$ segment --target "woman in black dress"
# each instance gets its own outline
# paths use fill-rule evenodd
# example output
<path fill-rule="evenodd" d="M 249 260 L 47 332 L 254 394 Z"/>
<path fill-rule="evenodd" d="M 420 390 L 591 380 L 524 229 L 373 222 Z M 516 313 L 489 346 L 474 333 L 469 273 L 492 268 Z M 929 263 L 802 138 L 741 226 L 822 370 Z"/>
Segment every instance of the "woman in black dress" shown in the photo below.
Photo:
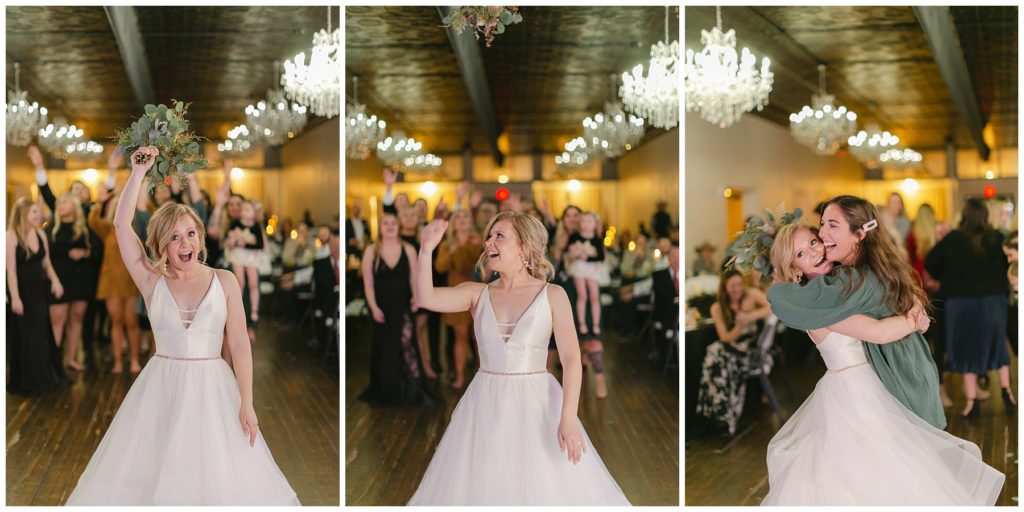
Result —
<path fill-rule="evenodd" d="M 415 326 L 413 315 L 415 304 L 413 290 L 415 253 L 411 245 L 400 240 L 398 219 L 393 214 L 385 213 L 381 220 L 379 240 L 365 249 L 362 263 L 365 296 L 373 318 L 373 328 L 369 387 L 358 397 L 372 405 L 425 405 L 435 403 L 424 387 L 424 373 L 414 330 Z"/>
<path fill-rule="evenodd" d="M 975 402 L 978 398 L 978 377 L 996 368 L 998 374 L 1005 409 L 1009 412 L 1016 408 L 1016 399 L 1010 387 L 1009 365 L 1010 359 L 1006 342 L 1006 327 L 1008 318 L 1009 285 L 1007 278 L 1007 260 L 1002 250 L 1002 235 L 988 225 L 989 210 L 980 199 L 971 198 L 966 201 L 960 226 L 938 242 L 925 259 L 924 268 L 941 283 L 940 292 L 945 299 L 945 328 L 949 371 L 963 373 L 963 388 L 967 403 L 961 415 L 974 418 L 979 414 Z"/>
<path fill-rule="evenodd" d="M 7 239 L 7 282 L 8 294 L 6 320 L 8 375 L 7 391 L 14 394 L 31 395 L 47 393 L 65 387 L 69 382 L 63 370 L 58 349 L 54 340 L 48 309 L 48 293 L 52 292 L 57 297 L 63 296 L 63 289 L 47 255 L 47 238 L 40 228 L 41 207 L 27 198 L 20 198 L 11 210 Z"/>
<path fill-rule="evenodd" d="M 101 253 L 97 248 L 103 244 L 98 237 L 88 226 L 77 195 L 71 191 L 59 196 L 56 202 L 53 223 L 49 231 L 50 261 L 59 280 L 66 288 L 64 294 L 58 297 L 51 292 L 49 310 L 52 328 L 57 346 L 61 347 L 65 338 L 65 327 L 67 340 L 64 357 L 64 365 L 78 371 L 84 370 L 84 366 L 77 362 L 78 345 L 82 337 L 84 321 L 89 301 L 95 299 Z"/>

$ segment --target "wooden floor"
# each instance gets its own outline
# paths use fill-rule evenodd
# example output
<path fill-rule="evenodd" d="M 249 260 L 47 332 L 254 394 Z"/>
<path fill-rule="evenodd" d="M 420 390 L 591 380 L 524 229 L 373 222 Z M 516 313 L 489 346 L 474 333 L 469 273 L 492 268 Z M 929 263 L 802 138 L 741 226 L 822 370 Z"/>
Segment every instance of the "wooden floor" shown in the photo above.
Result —
<path fill-rule="evenodd" d="M 254 397 L 261 430 L 280 468 L 303 505 L 339 505 L 339 385 L 336 359 L 325 363 L 306 346 L 307 336 L 294 335 L 295 329 L 286 329 L 266 320 L 261 323 L 254 349 Z M 113 375 L 106 370 L 85 372 L 71 388 L 48 396 L 27 398 L 8 394 L 6 402 L 7 436 L 6 469 L 6 505 L 63 505 L 102 437 L 134 379 L 127 374 Z"/>
<path fill-rule="evenodd" d="M 731 439 L 709 434 L 696 437 L 687 436 L 685 447 L 685 506 L 727 505 L 758 506 L 768 491 L 768 478 L 765 458 L 767 444 L 782 425 L 768 407 L 756 407 L 751 414 L 744 414 L 735 436 Z M 958 414 L 964 406 L 959 376 L 953 375 L 950 390 L 956 405 L 946 409 L 948 424 L 947 431 L 956 436 L 976 443 L 981 449 L 984 461 L 1006 475 L 1006 482 L 996 505 L 1016 506 L 1018 493 L 1018 413 L 1006 414 L 1001 399 L 995 372 L 991 372 L 992 383 L 989 388 L 993 395 L 988 401 L 979 402 L 981 417 L 969 422 Z M 819 356 L 811 355 L 802 361 L 790 361 L 785 368 L 778 368 L 773 374 L 773 384 L 786 415 L 791 415 L 809 394 L 826 369 Z M 1017 383 L 1017 361 L 1015 357 L 1011 367 L 1012 383 Z M 784 369 L 790 382 L 788 387 L 780 374 Z"/>
<path fill-rule="evenodd" d="M 679 505 L 679 416 L 678 379 L 672 374 L 663 378 L 661 367 L 645 359 L 650 345 L 625 342 L 616 337 L 605 343 L 608 398 L 599 401 L 594 395 L 592 375 L 585 375 L 578 416 L 609 471 L 633 505 Z M 369 383 L 369 327 L 365 319 L 350 320 L 357 323 L 346 343 L 346 505 L 404 505 L 413 494 L 432 457 L 459 398 L 449 390 L 447 379 L 439 386 L 446 405 L 432 408 L 398 407 L 370 407 L 356 398 Z"/>

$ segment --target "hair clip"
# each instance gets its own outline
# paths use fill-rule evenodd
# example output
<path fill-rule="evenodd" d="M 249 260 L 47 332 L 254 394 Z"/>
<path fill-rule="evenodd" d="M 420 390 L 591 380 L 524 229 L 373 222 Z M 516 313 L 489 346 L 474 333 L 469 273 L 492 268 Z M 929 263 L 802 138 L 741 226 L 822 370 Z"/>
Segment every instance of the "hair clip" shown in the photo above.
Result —
<path fill-rule="evenodd" d="M 873 219 L 862 225 L 862 229 L 866 232 L 868 232 L 878 227 L 878 221 L 875 219 Z"/>

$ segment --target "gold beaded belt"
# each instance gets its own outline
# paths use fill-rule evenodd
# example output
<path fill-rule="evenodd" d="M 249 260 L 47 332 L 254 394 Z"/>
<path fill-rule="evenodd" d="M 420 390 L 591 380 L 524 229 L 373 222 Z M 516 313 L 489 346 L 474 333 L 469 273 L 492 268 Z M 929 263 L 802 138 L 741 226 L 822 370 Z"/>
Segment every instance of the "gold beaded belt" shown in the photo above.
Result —
<path fill-rule="evenodd" d="M 161 354 L 154 354 L 154 357 L 158 357 L 172 360 L 183 361 L 208 361 L 220 359 L 222 358 L 219 356 L 215 357 L 197 358 L 186 358 L 170 356 L 165 355 Z"/>
<path fill-rule="evenodd" d="M 536 371 L 532 372 L 497 372 L 484 369 L 480 368 L 477 372 L 484 373 L 493 375 L 506 376 L 520 376 L 537 375 L 541 374 L 548 373 L 547 370 Z"/>
<path fill-rule="evenodd" d="M 867 365 L 870 363 L 868 362 L 864 362 L 862 363 L 861 363 L 846 367 L 836 370 L 830 370 L 829 373 L 838 373 L 849 369 Z"/>

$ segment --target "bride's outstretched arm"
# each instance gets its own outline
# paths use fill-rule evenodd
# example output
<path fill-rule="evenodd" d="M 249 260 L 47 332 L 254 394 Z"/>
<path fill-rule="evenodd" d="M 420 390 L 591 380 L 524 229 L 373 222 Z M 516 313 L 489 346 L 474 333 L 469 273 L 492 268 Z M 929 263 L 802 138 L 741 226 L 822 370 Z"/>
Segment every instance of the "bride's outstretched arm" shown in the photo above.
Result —
<path fill-rule="evenodd" d="M 584 452 L 585 448 L 577 417 L 578 407 L 582 381 L 582 373 L 581 354 L 574 324 L 571 305 L 564 289 L 559 286 L 548 286 L 547 291 L 552 310 L 553 331 L 563 371 L 562 385 L 563 389 L 563 401 L 560 422 L 558 429 L 558 438 L 560 450 L 568 453 L 568 459 L 576 464 Z"/>
<path fill-rule="evenodd" d="M 417 260 L 415 294 L 419 306 L 440 313 L 451 313 L 467 311 L 472 307 L 474 298 L 478 296 L 482 289 L 483 283 L 466 282 L 454 287 L 433 287 L 432 252 L 438 246 L 446 231 L 448 222 L 442 219 L 434 219 L 421 231 L 421 245 Z"/>
<path fill-rule="evenodd" d="M 152 267 L 147 257 L 141 241 L 132 227 L 132 221 L 135 214 L 137 201 L 141 191 L 145 174 L 153 165 L 158 152 L 155 147 L 144 147 L 137 150 L 130 158 L 132 171 L 128 181 L 122 191 L 114 215 L 113 224 L 122 259 L 135 284 L 146 298 L 150 297 L 157 281 L 158 275 Z M 146 159 L 141 163 L 137 163 L 137 158 L 144 155 Z"/>
<path fill-rule="evenodd" d="M 253 446 L 256 438 L 258 423 L 253 404 L 253 365 L 251 349 L 246 329 L 245 315 L 242 300 L 241 291 L 237 281 L 231 272 L 224 270 L 214 270 L 224 290 L 227 301 L 226 343 L 230 351 L 232 364 L 241 397 L 241 405 L 239 413 L 239 418 L 243 433 L 250 438 L 250 445 Z"/>

